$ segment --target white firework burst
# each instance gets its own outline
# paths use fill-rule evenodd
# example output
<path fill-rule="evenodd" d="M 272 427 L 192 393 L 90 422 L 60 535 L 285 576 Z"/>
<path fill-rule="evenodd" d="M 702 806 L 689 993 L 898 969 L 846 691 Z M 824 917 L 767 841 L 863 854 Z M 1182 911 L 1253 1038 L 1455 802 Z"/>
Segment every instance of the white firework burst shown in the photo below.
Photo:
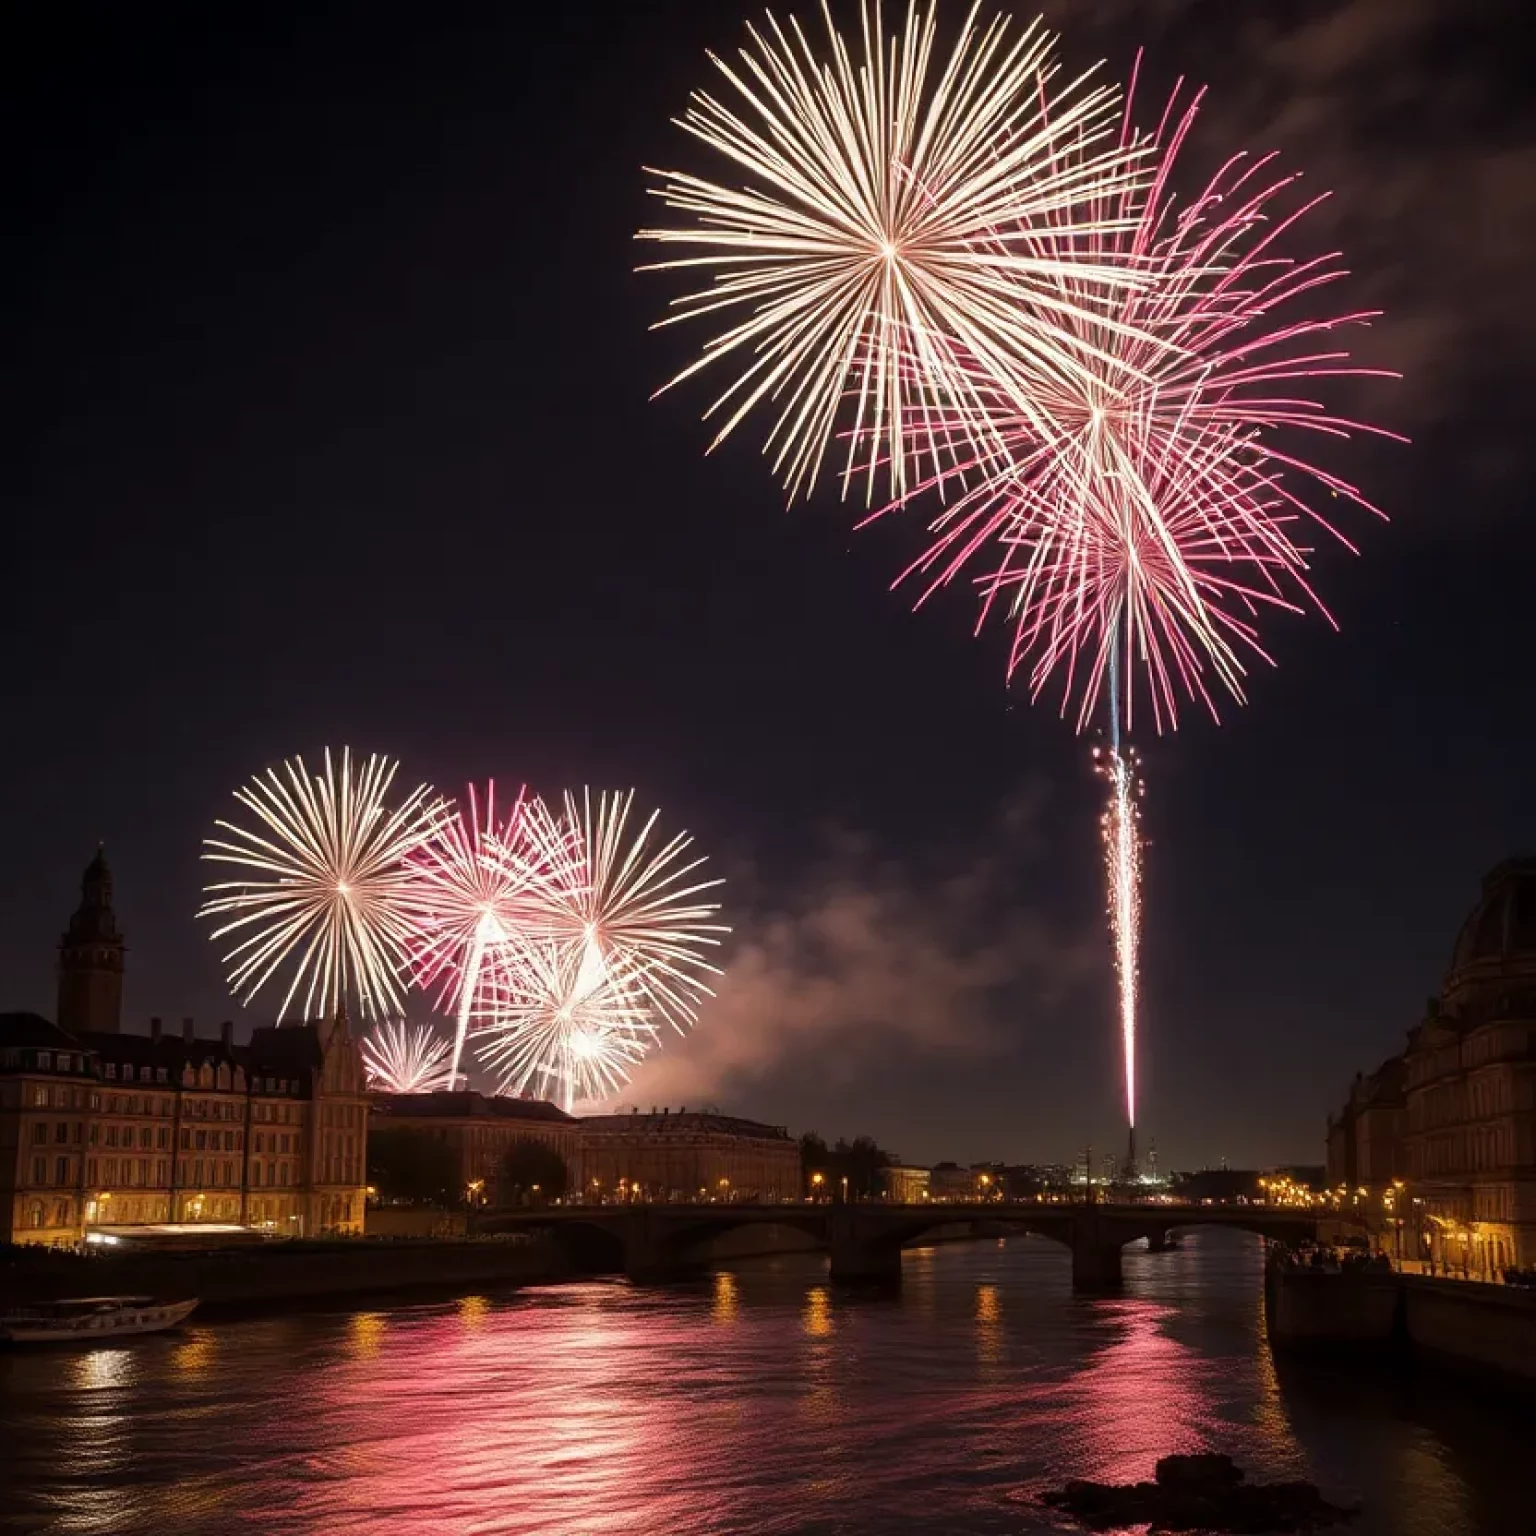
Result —
<path fill-rule="evenodd" d="M 280 1023 L 297 998 L 304 1016 L 331 1015 L 351 1002 L 363 1017 L 378 1018 L 403 1012 L 404 990 L 401 975 L 412 927 L 408 857 L 433 833 L 445 810 L 425 785 L 391 807 L 388 797 L 398 764 L 375 754 L 355 768 L 348 748 L 335 760 L 326 748 L 321 772 L 312 776 L 299 756 L 267 771 L 236 792 L 236 799 L 254 820 L 246 825 L 217 820 L 220 835 L 205 840 L 203 859 L 238 870 L 238 877 L 208 884 L 199 916 L 223 920 L 213 929 L 213 939 L 238 938 L 225 957 L 232 989 L 247 1002 L 289 963 L 294 969 L 277 1014 Z"/>

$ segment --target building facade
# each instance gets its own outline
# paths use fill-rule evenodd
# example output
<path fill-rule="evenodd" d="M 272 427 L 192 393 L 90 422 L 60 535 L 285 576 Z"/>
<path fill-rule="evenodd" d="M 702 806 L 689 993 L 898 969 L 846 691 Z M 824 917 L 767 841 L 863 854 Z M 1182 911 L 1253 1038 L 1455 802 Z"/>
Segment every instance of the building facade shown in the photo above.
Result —
<path fill-rule="evenodd" d="M 111 880 L 101 851 L 85 872 L 82 902 L 59 948 L 59 1025 L 30 1014 L 0 1015 L 0 1241 L 74 1246 L 91 1227 L 128 1227 L 172 1223 L 236 1223 L 286 1235 L 360 1234 L 364 1218 L 367 1105 L 361 1057 L 345 1018 L 254 1031 L 250 1044 L 236 1046 L 229 1023 L 215 1039 L 198 1037 L 189 1019 L 176 1034 L 152 1019 L 147 1036 L 121 1030 L 121 989 L 125 949 L 111 905 Z"/>
<path fill-rule="evenodd" d="M 928 1199 L 930 1194 L 931 1169 L 925 1167 L 894 1165 L 881 1170 L 882 1197 L 892 1203 L 915 1204 Z"/>
<path fill-rule="evenodd" d="M 1373 1073 L 1356 1075 L 1341 1111 L 1328 1122 L 1326 1182 L 1329 1189 L 1353 1191 L 1362 1185 L 1382 1189 L 1407 1176 L 1405 1136 L 1407 1115 L 1404 1087 L 1405 1059 L 1400 1056 L 1388 1058 Z"/>
<path fill-rule="evenodd" d="M 448 1145 L 457 1160 L 459 1191 L 468 1191 L 473 1185 L 479 1203 L 497 1207 L 511 1203 L 511 1192 L 502 1188 L 506 1154 L 520 1142 L 534 1142 L 552 1149 L 567 1166 L 567 1191 L 575 1193 L 582 1175 L 579 1121 L 551 1103 L 485 1095 L 474 1090 L 412 1094 L 373 1093 L 370 1100 L 373 1133 L 402 1128 L 426 1134 Z"/>
<path fill-rule="evenodd" d="M 1363 1190 L 1362 1201 L 1402 1233 L 1402 1250 L 1447 1272 L 1495 1278 L 1508 1268 L 1536 1267 L 1536 859 L 1511 859 L 1485 876 L 1481 896 L 1460 930 L 1440 995 L 1430 1000 L 1424 1019 L 1410 1031 L 1405 1052 L 1357 1084 L 1329 1131 L 1329 1181 Z"/>
<path fill-rule="evenodd" d="M 679 1201 L 705 1199 L 774 1203 L 802 1199 L 802 1171 L 799 1145 L 785 1129 L 714 1112 L 667 1111 L 593 1116 L 579 1121 L 583 1198 Z"/>

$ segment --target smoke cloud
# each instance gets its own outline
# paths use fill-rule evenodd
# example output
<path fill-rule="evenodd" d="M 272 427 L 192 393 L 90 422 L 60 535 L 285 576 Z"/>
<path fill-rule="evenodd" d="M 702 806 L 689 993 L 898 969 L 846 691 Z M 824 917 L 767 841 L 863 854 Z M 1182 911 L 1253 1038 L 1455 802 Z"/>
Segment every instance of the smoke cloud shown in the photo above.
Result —
<path fill-rule="evenodd" d="M 934 1055 L 980 1059 L 1018 1042 L 1062 1008 L 1083 977 L 1104 969 L 1102 934 L 1072 931 L 1019 896 L 1024 879 L 1040 875 L 1044 854 L 1038 836 L 1047 793 L 1036 786 L 1006 805 L 980 848 L 950 848 L 919 863 L 898 863 L 880 855 L 869 837 L 843 831 L 827 834 L 800 898 L 730 912 L 737 930 L 724 959 L 726 972 L 688 1039 L 668 1038 L 637 1072 L 623 1103 L 741 1101 L 767 1080 L 787 1081 L 810 1071 L 825 1087 L 855 1080 L 874 1062 Z"/>

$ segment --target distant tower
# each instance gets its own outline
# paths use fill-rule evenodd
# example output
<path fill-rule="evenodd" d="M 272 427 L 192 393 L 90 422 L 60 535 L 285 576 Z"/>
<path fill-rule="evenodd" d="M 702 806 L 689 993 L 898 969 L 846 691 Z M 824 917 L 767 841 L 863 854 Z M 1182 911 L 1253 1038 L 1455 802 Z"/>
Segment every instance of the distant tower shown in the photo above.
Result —
<path fill-rule="evenodd" d="M 57 1025 L 67 1033 L 120 1032 L 125 948 L 112 905 L 112 879 L 101 846 L 86 869 L 82 881 L 82 899 L 59 945 L 57 1013 Z"/>

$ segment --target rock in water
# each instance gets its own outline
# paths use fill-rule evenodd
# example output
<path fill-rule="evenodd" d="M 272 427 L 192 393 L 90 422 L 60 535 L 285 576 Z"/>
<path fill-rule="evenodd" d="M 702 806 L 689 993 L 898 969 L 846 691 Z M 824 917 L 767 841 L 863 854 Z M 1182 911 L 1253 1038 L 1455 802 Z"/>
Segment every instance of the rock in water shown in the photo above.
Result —
<path fill-rule="evenodd" d="M 1155 1473 L 1156 1484 L 1165 1487 L 1199 1486 L 1204 1487 L 1235 1486 L 1244 1480 L 1245 1473 L 1227 1455 L 1208 1453 L 1189 1455 L 1172 1455 L 1161 1458 L 1156 1464 Z"/>
<path fill-rule="evenodd" d="M 1359 1510 L 1330 1505 L 1314 1485 L 1306 1483 L 1248 1484 L 1242 1469 L 1224 1454 L 1168 1456 L 1157 1462 L 1156 1481 L 1116 1486 L 1074 1479 L 1061 1489 L 1042 1495 L 1042 1502 L 1071 1514 L 1091 1530 L 1105 1530 L 1127 1525 L 1147 1524 L 1151 1533 L 1204 1532 L 1233 1536 L 1265 1536 L 1322 1529 L 1351 1520 Z"/>

